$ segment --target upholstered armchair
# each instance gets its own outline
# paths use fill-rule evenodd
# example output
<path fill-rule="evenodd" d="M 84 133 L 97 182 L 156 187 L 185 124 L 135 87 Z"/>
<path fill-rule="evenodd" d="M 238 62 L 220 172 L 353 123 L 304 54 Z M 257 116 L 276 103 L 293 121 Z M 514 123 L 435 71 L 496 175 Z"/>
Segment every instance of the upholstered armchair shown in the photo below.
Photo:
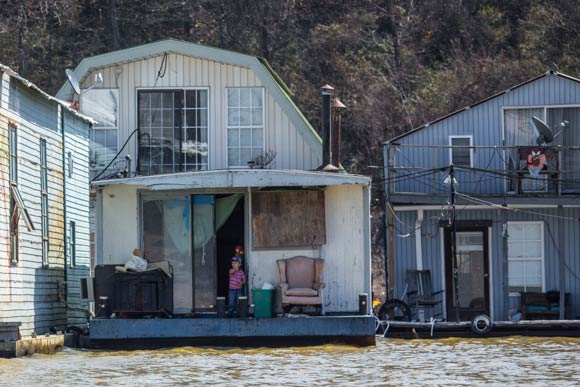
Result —
<path fill-rule="evenodd" d="M 312 306 L 317 307 L 321 315 L 324 315 L 323 293 L 322 291 L 325 285 L 322 281 L 322 276 L 324 264 L 324 260 L 299 256 L 286 259 L 278 260 L 277 262 L 280 279 L 279 286 L 281 290 L 282 301 L 282 307 L 285 313 L 289 313 L 293 306 Z"/>

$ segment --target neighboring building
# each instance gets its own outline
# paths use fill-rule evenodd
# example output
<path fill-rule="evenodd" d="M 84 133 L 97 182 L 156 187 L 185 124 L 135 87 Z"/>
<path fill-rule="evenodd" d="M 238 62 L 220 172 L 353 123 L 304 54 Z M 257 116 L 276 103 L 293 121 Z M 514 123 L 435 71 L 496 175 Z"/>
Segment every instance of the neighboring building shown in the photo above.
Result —
<path fill-rule="evenodd" d="M 79 278 L 89 275 L 89 225 L 88 221 L 89 195 L 88 165 L 90 120 L 44 92 L 6 66 L 0 65 L 1 80 L 0 123 L 0 322 L 21 322 L 20 331 L 22 335 L 43 334 L 54 328 L 63 331 L 67 326 L 83 324 L 88 321 L 88 306 L 80 301 Z"/>
<path fill-rule="evenodd" d="M 358 312 L 359 306 L 358 293 L 371 291 L 370 218 L 370 179 L 366 177 L 316 171 L 321 166 L 323 149 L 321 139 L 290 98 L 290 91 L 264 60 L 252 56 L 175 40 L 165 40 L 83 59 L 74 71 L 83 89 L 89 89 L 97 72 L 103 75 L 103 83 L 81 94 L 80 110 L 99 121 L 93 128 L 91 157 L 96 195 L 95 261 L 97 265 L 124 264 L 135 247 L 140 247 L 149 262 L 169 260 L 174 269 L 174 312 L 183 315 L 212 311 L 218 296 L 227 296 L 228 269 L 235 245 L 245 245 L 244 265 L 248 279 L 247 290 L 269 283 L 279 284 L 276 260 L 300 255 L 324 259 L 324 302 L 327 313 Z M 70 100 L 74 94 L 66 83 L 58 93 L 59 98 Z M 268 154 L 276 156 L 266 169 L 259 168 L 260 157 Z"/>
<path fill-rule="evenodd" d="M 444 319 L 455 320 L 455 309 L 452 250 L 451 208 L 448 204 L 451 187 L 443 182 L 448 177 L 450 163 L 454 164 L 457 194 L 456 217 L 457 288 L 461 320 L 468 320 L 477 314 L 486 313 L 496 320 L 519 319 L 521 311 L 520 293 L 557 291 L 569 293 L 570 315 L 574 318 L 580 315 L 580 170 L 580 80 L 563 74 L 548 72 L 390 140 L 384 145 L 387 204 L 390 208 L 387 234 L 387 266 L 390 276 L 390 287 L 396 299 L 403 296 L 408 285 L 407 274 L 408 270 L 429 270 L 433 279 L 433 291 L 445 290 L 442 308 Z M 555 134 L 553 142 L 546 136 L 542 139 L 532 123 L 532 117 L 545 121 Z M 536 305 L 537 312 L 541 312 L 545 306 Z"/>

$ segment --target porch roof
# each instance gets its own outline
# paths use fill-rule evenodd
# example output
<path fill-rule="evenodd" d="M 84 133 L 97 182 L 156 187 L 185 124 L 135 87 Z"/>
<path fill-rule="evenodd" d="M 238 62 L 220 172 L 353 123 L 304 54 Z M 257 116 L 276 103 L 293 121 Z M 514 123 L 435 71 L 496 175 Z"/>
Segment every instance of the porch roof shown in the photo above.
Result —
<path fill-rule="evenodd" d="M 125 185 L 143 186 L 153 191 L 166 191 L 170 190 L 219 188 L 274 187 L 304 187 L 350 185 L 370 186 L 371 181 L 370 177 L 359 175 L 332 173 L 316 171 L 292 170 L 245 169 L 233 170 L 216 170 L 189 172 L 148 176 L 142 176 L 127 178 L 94 181 L 92 185 L 96 186 Z"/>

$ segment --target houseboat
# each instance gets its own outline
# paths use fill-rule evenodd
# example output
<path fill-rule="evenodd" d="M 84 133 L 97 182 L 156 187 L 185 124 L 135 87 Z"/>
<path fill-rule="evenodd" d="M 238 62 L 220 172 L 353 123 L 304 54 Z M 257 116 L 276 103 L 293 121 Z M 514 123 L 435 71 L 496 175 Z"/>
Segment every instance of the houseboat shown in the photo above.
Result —
<path fill-rule="evenodd" d="M 469 330 L 473 319 L 477 318 L 486 334 L 492 327 L 519 332 L 577 334 L 580 314 L 580 255 L 578 245 L 580 230 L 580 80 L 561 73 L 549 71 L 539 76 L 389 140 L 384 146 L 386 182 L 385 187 L 388 218 L 386 266 L 389 273 L 390 298 L 401 300 L 411 308 L 412 320 L 423 322 L 417 326 L 428 332 L 445 326 Z M 412 326 L 396 321 L 393 326 Z"/>
<path fill-rule="evenodd" d="M 48 94 L 10 68 L 0 64 L 0 256 L 0 356 L 12 357 L 27 352 L 33 352 L 43 346 L 31 337 L 65 331 L 67 326 L 86 323 L 88 316 L 88 305 L 81 301 L 79 279 L 90 274 L 89 227 L 88 217 L 89 207 L 89 130 L 92 120 L 82 115 L 63 102 Z M 62 347 L 62 338 L 47 340 L 46 350 Z"/>
<path fill-rule="evenodd" d="M 91 154 L 95 256 L 94 277 L 95 318 L 91 319 L 87 345 L 96 348 L 206 344 L 223 346 L 339 342 L 374 344 L 375 320 L 372 316 L 368 300 L 371 290 L 370 213 L 370 178 L 344 173 L 337 158 L 340 151 L 330 145 L 339 135 L 330 130 L 341 104 L 332 98 L 332 87 L 323 87 L 322 123 L 328 141 L 324 142 L 291 99 L 291 92 L 265 60 L 245 54 L 170 39 L 82 59 L 71 77 L 81 86 L 78 94 L 68 82 L 59 90 L 58 98 L 79 103 L 81 112 L 95 118 L 91 139 Z M 247 299 L 240 299 L 239 313 L 228 317 L 219 312 L 228 293 L 229 270 L 236 245 L 244 249 L 241 265 L 247 280 L 243 290 Z M 256 289 L 275 288 L 273 318 L 257 317 Z M 136 248 L 155 270 L 133 273 L 122 272 Z M 243 310 L 247 302 L 249 314 Z"/>

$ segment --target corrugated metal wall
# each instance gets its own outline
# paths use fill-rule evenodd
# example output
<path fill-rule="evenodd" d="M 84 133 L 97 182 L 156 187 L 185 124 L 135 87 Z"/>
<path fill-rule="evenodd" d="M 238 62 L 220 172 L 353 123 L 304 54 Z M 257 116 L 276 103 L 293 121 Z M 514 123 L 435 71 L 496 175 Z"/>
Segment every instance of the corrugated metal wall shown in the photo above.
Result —
<path fill-rule="evenodd" d="M 87 75 L 82 87 L 91 87 L 95 73 L 101 72 L 104 80 L 103 88 L 119 88 L 120 97 L 119 118 L 120 125 L 119 146 L 123 144 L 127 137 L 137 126 L 137 89 L 195 87 L 209 88 L 209 169 L 227 169 L 227 126 L 227 102 L 226 87 L 262 87 L 262 83 L 252 69 L 171 53 L 167 57 L 167 70 L 164 77 L 157 78 L 163 59 L 163 55 L 133 62 L 125 63 L 97 70 Z M 275 150 L 277 154 L 273 167 L 279 169 L 312 169 L 318 167 L 321 162 L 290 121 L 280 106 L 266 90 L 265 95 L 265 150 Z M 135 142 L 131 141 L 128 146 L 133 159 L 136 160 Z"/>
<path fill-rule="evenodd" d="M 559 289 L 559 250 L 564 255 L 567 268 L 565 272 L 566 291 L 572 293 L 572 318 L 580 317 L 580 226 L 580 208 L 555 208 L 537 209 L 500 210 L 493 208 L 482 208 L 482 210 L 463 210 L 458 206 L 458 220 L 492 220 L 490 257 L 491 269 L 491 286 L 493 315 L 496 320 L 505 319 L 504 308 L 504 262 L 507 258 L 504 253 L 503 227 L 506 221 L 544 221 L 544 261 L 545 291 Z M 395 225 L 395 296 L 400 297 L 404 291 L 406 270 L 416 270 L 415 221 L 417 217 L 417 211 L 396 211 L 397 218 Z M 437 225 L 442 216 L 440 211 L 425 211 L 423 225 L 421 229 L 422 261 L 424 269 L 431 270 L 434 283 L 434 290 L 443 289 L 443 280 L 444 276 L 442 258 L 443 229 Z M 563 232 L 564 246 L 560 246 L 560 239 Z"/>
<path fill-rule="evenodd" d="M 58 106 L 4 74 L 1 88 L 0 123 L 0 141 L 1 145 L 0 162 L 0 269 L 0 321 L 18 321 L 22 323 L 21 332 L 25 336 L 35 332 L 41 335 L 53 328 L 65 329 L 67 321 L 64 249 L 65 222 L 64 213 L 63 147 L 59 123 Z M 23 221 L 19 221 L 19 261 L 17 265 L 10 264 L 9 214 L 10 194 L 8 174 L 8 123 L 16 125 L 18 140 L 18 186 L 36 230 L 28 231 Z M 49 237 L 48 265 L 42 266 L 42 255 L 40 183 L 40 138 L 46 139 L 47 150 Z M 79 162 L 79 167 L 89 169 L 85 160 L 84 165 Z M 73 125 L 81 124 L 77 118 Z M 82 129 L 86 130 L 87 124 L 83 123 Z M 88 181 L 84 188 L 88 190 Z"/>
<path fill-rule="evenodd" d="M 580 83 L 556 75 L 550 74 L 533 82 L 431 125 L 396 141 L 403 145 L 449 145 L 449 135 L 473 135 L 473 146 L 503 146 L 503 117 L 502 108 L 513 107 L 580 104 Z M 403 170 L 397 171 L 398 176 L 414 172 L 418 169 L 426 169 L 446 167 L 450 164 L 449 148 L 426 148 L 402 146 L 394 151 L 396 168 L 412 168 L 407 171 Z M 463 171 L 459 171 L 456 179 L 460 182 L 462 193 L 500 194 L 505 192 L 504 179 L 495 175 Z M 442 183 L 447 172 L 443 172 L 422 177 L 402 179 L 398 180 L 394 189 L 398 192 L 424 192 L 441 193 L 447 191 Z M 499 170 L 505 168 L 503 151 L 494 149 L 475 149 L 473 154 L 474 168 Z M 579 132 L 580 128 L 569 128 Z"/>

